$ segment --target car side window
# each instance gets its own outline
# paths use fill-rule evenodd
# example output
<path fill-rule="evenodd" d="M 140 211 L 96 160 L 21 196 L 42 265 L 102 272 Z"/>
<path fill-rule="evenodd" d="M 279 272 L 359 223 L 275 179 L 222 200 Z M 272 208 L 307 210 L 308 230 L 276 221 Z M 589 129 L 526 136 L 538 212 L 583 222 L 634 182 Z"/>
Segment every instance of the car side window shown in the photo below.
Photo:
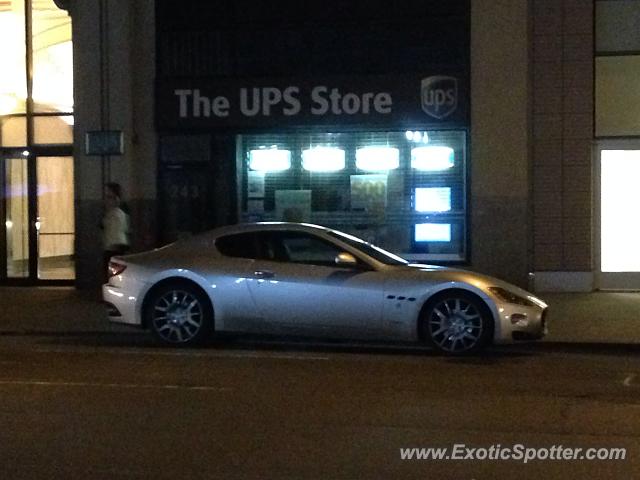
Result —
<path fill-rule="evenodd" d="M 275 261 L 277 256 L 271 237 L 267 232 L 248 232 L 246 233 L 232 234 L 221 237 L 214 242 L 217 249 L 222 255 L 227 257 L 252 259 L 269 260 Z"/>
<path fill-rule="evenodd" d="M 227 235 L 216 239 L 215 244 L 218 251 L 224 256 L 228 257 L 253 259 L 257 258 L 258 250 L 257 240 L 255 234 L 251 233 L 242 233 Z"/>
<path fill-rule="evenodd" d="M 274 239 L 276 253 L 279 259 L 293 263 L 309 264 L 314 265 L 336 267 L 335 258 L 342 251 L 336 246 L 315 236 L 296 232 L 287 232 L 279 235 Z"/>

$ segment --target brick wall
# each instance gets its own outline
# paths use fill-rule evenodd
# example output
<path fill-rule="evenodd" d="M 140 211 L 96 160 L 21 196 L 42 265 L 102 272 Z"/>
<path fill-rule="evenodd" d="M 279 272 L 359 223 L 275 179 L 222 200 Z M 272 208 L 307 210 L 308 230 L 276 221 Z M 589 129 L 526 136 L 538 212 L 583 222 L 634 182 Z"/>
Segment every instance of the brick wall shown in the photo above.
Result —
<path fill-rule="evenodd" d="M 533 170 L 533 187 L 534 271 L 592 271 L 592 166 L 593 114 L 593 0 L 533 0 Z"/>

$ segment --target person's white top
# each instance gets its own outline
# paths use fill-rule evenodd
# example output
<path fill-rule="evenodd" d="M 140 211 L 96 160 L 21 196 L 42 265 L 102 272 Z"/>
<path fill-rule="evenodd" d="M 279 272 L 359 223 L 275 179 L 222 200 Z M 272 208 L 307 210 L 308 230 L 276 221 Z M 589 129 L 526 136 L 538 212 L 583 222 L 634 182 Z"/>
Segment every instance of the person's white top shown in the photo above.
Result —
<path fill-rule="evenodd" d="M 115 249 L 119 246 L 125 245 L 129 246 L 129 240 L 128 236 L 129 228 L 129 219 L 127 214 L 119 207 L 114 207 L 106 211 L 103 221 L 103 246 L 106 251 Z"/>

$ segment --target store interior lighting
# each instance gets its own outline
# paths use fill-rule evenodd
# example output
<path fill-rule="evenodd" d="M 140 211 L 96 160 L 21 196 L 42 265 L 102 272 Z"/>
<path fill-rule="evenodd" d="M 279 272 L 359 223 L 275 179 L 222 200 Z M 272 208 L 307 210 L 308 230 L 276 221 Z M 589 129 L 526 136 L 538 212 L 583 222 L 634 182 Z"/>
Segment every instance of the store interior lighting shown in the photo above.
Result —
<path fill-rule="evenodd" d="M 366 171 L 376 171 L 374 172 L 386 171 L 396 169 L 399 167 L 399 151 L 397 148 L 380 146 L 371 146 L 357 149 L 356 152 L 356 165 L 358 169 Z"/>
<path fill-rule="evenodd" d="M 262 149 L 251 150 L 249 153 L 249 168 L 252 170 L 264 172 L 266 173 L 284 171 L 290 169 L 291 165 L 291 152 L 288 150 L 273 148 L 260 148 Z"/>
<path fill-rule="evenodd" d="M 441 171 L 454 167 L 454 152 L 452 148 L 443 146 L 422 146 L 411 149 L 411 164 L 412 168 L 422 171 Z"/>
<path fill-rule="evenodd" d="M 343 149 L 332 147 L 315 147 L 302 151 L 302 165 L 305 170 L 312 172 L 334 172 L 342 170 L 345 168 L 345 152 Z"/>

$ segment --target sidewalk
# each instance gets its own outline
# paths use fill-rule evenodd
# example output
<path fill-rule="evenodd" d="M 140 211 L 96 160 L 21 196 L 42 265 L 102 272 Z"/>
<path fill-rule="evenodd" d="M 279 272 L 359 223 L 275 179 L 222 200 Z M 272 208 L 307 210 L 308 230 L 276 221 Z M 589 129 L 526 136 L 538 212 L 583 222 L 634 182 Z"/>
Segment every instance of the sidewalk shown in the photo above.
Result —
<path fill-rule="evenodd" d="M 97 292 L 79 292 L 71 288 L 51 287 L 44 288 L 4 287 L 0 289 L 0 335 L 18 334 L 98 332 L 132 332 L 132 328 L 109 324 Z M 549 334 L 544 342 L 640 344 L 640 293 L 610 293 L 596 292 L 583 294 L 549 293 L 539 295 L 550 305 L 549 318 Z"/>
<path fill-rule="evenodd" d="M 31 333 L 93 332 L 102 332 L 131 331 L 131 329 L 109 323 L 98 292 L 80 292 L 70 287 L 0 287 L 0 335 Z"/>

